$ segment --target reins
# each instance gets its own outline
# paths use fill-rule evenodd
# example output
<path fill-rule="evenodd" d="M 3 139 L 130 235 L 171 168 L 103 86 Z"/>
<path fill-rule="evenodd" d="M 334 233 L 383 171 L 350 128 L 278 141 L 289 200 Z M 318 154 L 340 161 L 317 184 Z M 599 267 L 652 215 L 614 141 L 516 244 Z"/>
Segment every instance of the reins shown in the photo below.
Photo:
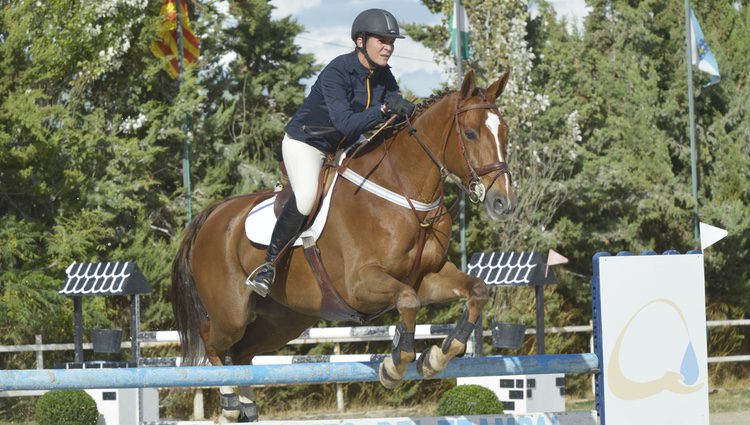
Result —
<path fill-rule="evenodd" d="M 501 116 L 498 108 L 494 103 L 485 102 L 459 107 L 457 101 L 453 115 L 453 121 L 443 135 L 443 150 L 445 151 L 450 138 L 450 131 L 455 127 L 459 134 L 459 142 L 458 147 L 468 171 L 469 177 L 468 185 L 460 178 L 451 173 L 420 135 L 412 123 L 411 118 L 407 116 L 405 120 L 409 135 L 415 139 L 422 149 L 439 170 L 440 176 L 440 197 L 444 202 L 444 181 L 449 180 L 456 184 L 459 189 L 466 194 L 471 202 L 478 203 L 484 200 L 486 193 L 486 188 L 480 178 L 485 175 L 496 172 L 491 181 L 490 186 L 503 174 L 507 174 L 511 178 L 507 163 L 503 161 L 498 161 L 476 168 L 471 165 L 466 149 L 466 144 L 459 120 L 460 114 L 477 109 L 488 109 Z M 406 200 L 421 228 L 428 228 L 441 217 L 449 213 L 452 208 L 447 208 L 443 205 L 445 211 L 423 220 L 419 218 L 419 214 L 412 201 L 407 195 L 405 187 L 391 159 L 388 148 L 388 143 L 384 141 L 383 146 L 385 153 L 385 159 L 391 169 L 399 190 Z M 350 161 L 379 133 L 397 118 L 394 114 L 381 128 L 355 149 L 353 153 L 344 160 L 337 170 L 339 174 L 343 173 L 348 167 Z"/>

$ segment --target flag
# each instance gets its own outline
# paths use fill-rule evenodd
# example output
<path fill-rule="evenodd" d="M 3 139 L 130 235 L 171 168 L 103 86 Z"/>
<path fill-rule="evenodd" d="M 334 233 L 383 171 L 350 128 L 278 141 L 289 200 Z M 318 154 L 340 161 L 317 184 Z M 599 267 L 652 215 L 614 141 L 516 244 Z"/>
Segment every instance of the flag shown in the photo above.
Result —
<path fill-rule="evenodd" d="M 177 36 L 177 16 L 175 0 L 164 0 L 160 13 L 162 20 L 158 33 L 159 40 L 153 42 L 151 46 L 151 51 L 157 58 L 162 59 L 167 58 L 168 60 L 165 65 L 165 69 L 172 79 L 176 79 L 179 74 L 179 56 Z M 197 63 L 199 55 L 199 41 L 192 30 L 189 19 L 188 12 L 187 0 L 180 1 L 183 51 L 183 63 L 186 65 Z"/>
<path fill-rule="evenodd" d="M 690 17 L 691 21 L 690 26 L 691 32 L 690 36 L 691 44 L 691 48 L 692 64 L 702 71 L 709 74 L 709 78 L 710 82 L 705 87 L 718 83 L 720 79 L 719 69 L 715 58 L 706 42 L 702 31 L 692 8 L 690 8 Z"/>
<path fill-rule="evenodd" d="M 722 239 L 728 235 L 728 231 L 702 222 L 699 223 L 700 230 L 700 234 L 701 250 L 704 250 L 715 243 Z"/>
<path fill-rule="evenodd" d="M 454 4 L 454 8 L 453 13 L 450 30 L 450 43 L 451 53 L 456 57 L 456 30 L 459 29 L 460 33 L 460 50 L 462 59 L 468 59 L 469 34 L 468 29 L 468 18 L 465 9 L 462 4 L 461 0 L 457 0 Z M 459 25 L 459 16 L 461 17 L 460 22 L 460 28 Z"/>

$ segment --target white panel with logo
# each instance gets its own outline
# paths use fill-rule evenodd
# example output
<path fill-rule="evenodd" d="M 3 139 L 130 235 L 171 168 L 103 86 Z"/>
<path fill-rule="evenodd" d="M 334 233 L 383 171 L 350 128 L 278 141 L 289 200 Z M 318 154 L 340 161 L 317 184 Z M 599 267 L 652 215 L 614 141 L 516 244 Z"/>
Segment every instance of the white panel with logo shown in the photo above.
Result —
<path fill-rule="evenodd" d="M 654 255 L 602 256 L 598 258 L 599 279 L 594 278 L 594 291 L 597 353 L 601 360 L 601 374 L 598 385 L 598 405 L 602 425 L 660 424 L 709 425 L 707 356 L 703 254 L 681 255 Z"/>

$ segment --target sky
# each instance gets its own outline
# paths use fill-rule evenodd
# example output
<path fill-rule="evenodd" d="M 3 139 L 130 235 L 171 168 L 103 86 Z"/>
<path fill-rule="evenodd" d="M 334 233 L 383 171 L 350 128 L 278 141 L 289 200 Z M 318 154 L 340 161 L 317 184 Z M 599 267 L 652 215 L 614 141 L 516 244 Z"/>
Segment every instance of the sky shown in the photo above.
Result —
<path fill-rule="evenodd" d="M 271 0 L 271 4 L 275 7 L 272 18 L 279 19 L 290 15 L 306 29 L 296 37 L 296 42 L 301 48 L 302 52 L 315 54 L 317 62 L 324 65 L 337 56 L 351 51 L 354 48 L 350 38 L 351 24 L 359 12 L 371 8 L 381 8 L 390 11 L 401 22 L 409 22 L 434 25 L 440 23 L 442 17 L 433 14 L 418 0 Z M 394 53 L 389 62 L 393 73 L 402 89 L 408 89 L 421 97 L 430 95 L 432 91 L 448 80 L 445 70 L 435 62 L 431 51 L 419 43 L 413 41 L 408 38 L 397 40 Z M 559 15 L 575 19 L 580 22 L 587 12 L 584 0 L 551 0 Z M 310 88 L 315 78 L 303 81 Z"/>

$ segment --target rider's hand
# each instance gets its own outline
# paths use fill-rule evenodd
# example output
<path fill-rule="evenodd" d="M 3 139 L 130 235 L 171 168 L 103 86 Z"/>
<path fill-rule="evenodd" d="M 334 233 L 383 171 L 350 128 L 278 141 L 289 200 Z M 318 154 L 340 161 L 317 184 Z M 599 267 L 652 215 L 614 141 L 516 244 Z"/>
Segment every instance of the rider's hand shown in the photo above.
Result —
<path fill-rule="evenodd" d="M 387 104 L 387 109 L 392 113 L 397 115 L 402 118 L 408 117 L 414 112 L 415 108 L 414 104 L 400 97 L 395 97 Z"/>

